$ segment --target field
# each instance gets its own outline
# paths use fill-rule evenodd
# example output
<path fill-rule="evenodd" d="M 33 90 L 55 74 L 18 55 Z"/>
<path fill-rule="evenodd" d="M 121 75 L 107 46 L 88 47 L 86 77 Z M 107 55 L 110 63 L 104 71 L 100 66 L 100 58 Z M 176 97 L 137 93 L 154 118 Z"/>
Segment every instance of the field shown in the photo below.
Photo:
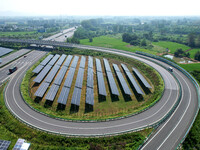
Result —
<path fill-rule="evenodd" d="M 165 41 L 161 41 L 159 42 L 153 42 L 152 44 L 155 46 L 160 47 L 160 49 L 164 48 L 165 49 L 167 48 L 171 51 L 169 52 L 173 54 L 176 50 L 180 48 L 184 51 L 189 49 L 191 48 L 185 45 L 173 42 Z"/>
<path fill-rule="evenodd" d="M 199 51 L 200 51 L 200 48 L 196 49 L 198 48 L 194 49 L 193 49 L 187 52 L 191 53 L 190 54 L 190 58 L 194 59 L 195 53 Z"/>
<path fill-rule="evenodd" d="M 152 50 L 152 51 L 150 50 L 141 48 L 137 46 L 132 46 L 127 43 L 122 41 L 121 34 L 119 34 L 115 36 L 110 35 L 97 37 L 93 38 L 93 42 L 89 42 L 89 39 L 86 39 L 80 40 L 80 44 L 86 45 L 97 46 L 111 48 L 123 50 L 128 51 L 134 52 L 137 51 L 141 51 L 152 54 L 156 54 L 156 52 Z"/>
<path fill-rule="evenodd" d="M 5 37 L 10 36 L 20 36 L 33 34 L 37 33 L 34 31 L 30 31 L 32 32 L 0 32 L 0 37 L 4 37 L 5 35 Z"/>
<path fill-rule="evenodd" d="M 104 72 L 104 76 L 106 88 L 108 95 L 104 101 L 100 101 L 97 91 L 97 82 L 98 81 L 94 80 L 94 88 L 95 92 L 94 94 L 95 100 L 95 104 L 93 108 L 93 111 L 89 112 L 85 112 L 85 98 L 86 88 L 82 88 L 82 98 L 80 103 L 80 107 L 78 113 L 70 113 L 70 101 L 72 97 L 73 91 L 75 84 L 75 80 L 72 83 L 72 87 L 69 96 L 67 104 L 65 110 L 61 111 L 57 110 L 57 99 L 59 95 L 60 91 L 59 91 L 52 105 L 45 108 L 45 97 L 37 103 L 34 101 L 35 97 L 34 94 L 37 88 L 32 81 L 35 77 L 31 71 L 40 63 L 37 64 L 27 72 L 27 74 L 23 81 L 21 88 L 26 101 L 33 107 L 41 111 L 50 115 L 67 119 L 84 119 L 84 120 L 112 118 L 123 116 L 130 114 L 135 113 L 149 106 L 154 102 L 158 100 L 160 95 L 162 94 L 163 85 L 162 80 L 157 73 L 146 65 L 132 59 L 125 59 L 124 57 L 108 54 L 103 54 L 99 52 L 93 52 L 87 51 L 88 55 L 92 55 L 96 58 L 107 58 L 110 62 L 119 63 L 123 60 L 125 64 L 129 67 L 133 66 L 137 67 L 140 66 L 140 70 L 146 77 L 148 76 L 149 81 L 151 81 L 153 86 L 152 93 L 146 94 L 143 101 L 139 99 L 133 94 L 130 99 L 126 100 L 120 90 L 119 91 L 121 93 L 118 99 L 113 99 L 110 94 L 108 84 Z M 84 76 L 83 87 L 87 86 L 86 85 L 86 81 L 87 77 L 86 72 Z M 86 53 L 82 51 L 77 51 L 77 53 L 74 49 L 71 53 L 82 54 Z M 31 93 L 29 98 L 29 91 L 26 89 L 31 89 L 30 91 Z M 76 70 L 74 80 L 76 77 L 77 72 Z M 96 79 L 96 74 L 94 74 L 94 79 Z M 117 81 L 116 83 L 119 89 L 120 89 Z M 61 87 L 64 83 L 64 79 L 61 85 Z M 87 67 L 87 62 L 86 65 Z M 127 64 L 132 64 L 130 65 Z"/>
<path fill-rule="evenodd" d="M 188 71 L 199 70 L 200 72 L 200 63 L 193 63 L 189 64 L 179 64 L 179 66 L 180 66 Z"/>

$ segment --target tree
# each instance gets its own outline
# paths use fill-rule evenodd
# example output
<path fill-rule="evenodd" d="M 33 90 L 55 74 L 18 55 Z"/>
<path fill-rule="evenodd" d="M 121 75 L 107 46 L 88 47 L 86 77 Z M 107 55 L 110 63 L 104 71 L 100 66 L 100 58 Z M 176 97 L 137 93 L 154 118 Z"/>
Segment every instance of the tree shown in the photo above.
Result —
<path fill-rule="evenodd" d="M 195 53 L 194 59 L 200 61 L 200 51 L 199 51 Z"/>
<path fill-rule="evenodd" d="M 90 37 L 89 42 L 93 42 L 93 39 L 91 38 Z"/>
<path fill-rule="evenodd" d="M 191 47 L 195 47 L 195 35 L 192 33 L 191 32 L 188 36 L 188 45 Z"/>
<path fill-rule="evenodd" d="M 141 42 L 141 46 L 147 46 L 146 39 L 143 39 Z"/>

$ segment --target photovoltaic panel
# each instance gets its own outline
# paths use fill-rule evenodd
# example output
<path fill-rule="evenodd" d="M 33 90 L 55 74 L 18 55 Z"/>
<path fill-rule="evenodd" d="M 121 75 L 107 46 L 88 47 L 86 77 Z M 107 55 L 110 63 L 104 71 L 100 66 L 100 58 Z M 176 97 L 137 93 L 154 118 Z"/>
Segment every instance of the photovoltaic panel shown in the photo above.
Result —
<path fill-rule="evenodd" d="M 57 65 L 61 66 L 64 61 L 66 57 L 65 53 L 64 55 L 63 53 L 62 55 L 59 59 L 56 64 Z"/>
<path fill-rule="evenodd" d="M 126 65 L 125 64 L 121 64 L 122 67 L 125 72 L 130 72 Z"/>
<path fill-rule="evenodd" d="M 113 67 L 115 71 L 120 72 L 121 72 L 119 68 L 116 64 L 113 64 Z"/>
<path fill-rule="evenodd" d="M 11 142 L 12 141 L 0 140 L 0 150 L 7 150 Z"/>
<path fill-rule="evenodd" d="M 71 89 L 67 87 L 63 87 L 61 93 L 60 94 L 57 102 L 61 104 L 66 105 L 69 94 L 70 90 Z"/>
<path fill-rule="evenodd" d="M 67 71 L 68 67 L 63 66 L 60 70 L 54 81 L 54 84 L 61 85 L 62 82 L 65 75 Z"/>
<path fill-rule="evenodd" d="M 35 93 L 34 95 L 38 97 L 41 97 L 41 99 L 44 95 L 50 84 L 45 82 L 43 82 L 39 87 Z"/>
<path fill-rule="evenodd" d="M 76 88 L 76 86 L 73 92 L 71 103 L 72 104 L 79 106 L 80 104 L 81 93 L 81 89 L 80 88 Z"/>
<path fill-rule="evenodd" d="M 70 64 L 73 57 L 72 55 L 68 55 L 66 60 L 63 65 L 64 66 L 68 67 Z"/>
<path fill-rule="evenodd" d="M 71 88 L 71 85 L 74 77 L 75 69 L 76 68 L 70 68 L 69 72 L 68 73 L 67 77 L 65 81 L 64 86 L 67 87 Z"/>
<path fill-rule="evenodd" d="M 98 87 L 98 91 L 100 95 L 107 96 L 105 85 L 104 78 L 103 77 L 103 73 L 101 72 L 97 72 L 97 77 Z"/>
<path fill-rule="evenodd" d="M 52 58 L 54 56 L 51 54 L 47 56 L 40 64 L 41 65 L 45 66 Z"/>
<path fill-rule="evenodd" d="M 93 68 L 93 57 L 89 56 L 88 59 L 88 68 Z"/>
<path fill-rule="evenodd" d="M 83 56 L 81 57 L 80 66 L 79 67 L 84 69 L 85 67 L 85 63 L 86 59 L 85 56 Z"/>
<path fill-rule="evenodd" d="M 113 95 L 118 95 L 119 97 L 119 92 L 116 84 L 113 76 L 112 72 L 108 72 L 110 71 L 106 72 L 107 74 L 108 81 L 110 86 L 111 92 Z"/>
<path fill-rule="evenodd" d="M 138 94 L 143 95 L 144 95 L 144 94 L 140 87 L 132 75 L 129 71 L 127 71 L 125 72 L 130 81 Z"/>
<path fill-rule="evenodd" d="M 116 73 L 120 83 L 125 94 L 129 95 L 133 95 L 132 94 L 123 76 L 121 72 L 117 71 L 116 72 Z"/>
<path fill-rule="evenodd" d="M 56 54 L 51 60 L 48 64 L 48 65 L 52 65 L 53 66 L 58 59 L 59 59 L 60 55 Z"/>
<path fill-rule="evenodd" d="M 36 73 L 38 74 L 44 67 L 44 66 L 39 64 L 39 65 L 31 72 Z"/>
<path fill-rule="evenodd" d="M 9 53 L 13 51 L 13 49 L 6 48 L 0 47 L 0 57 Z"/>
<path fill-rule="evenodd" d="M 80 88 L 82 88 L 83 79 L 84 75 L 84 69 L 83 68 L 79 68 L 76 80 L 75 87 Z"/>
<path fill-rule="evenodd" d="M 86 92 L 86 104 L 94 105 L 94 92 L 93 88 L 87 87 Z"/>
<path fill-rule="evenodd" d="M 72 68 L 76 68 L 79 58 L 79 56 L 75 56 L 70 67 Z"/>
<path fill-rule="evenodd" d="M 50 70 L 52 67 L 51 65 L 48 65 L 44 67 L 44 68 L 37 76 L 33 81 L 37 83 L 41 83 L 41 82 Z"/>
<path fill-rule="evenodd" d="M 111 72 L 111 69 L 109 63 L 107 59 L 103 58 L 105 69 L 107 71 Z"/>
<path fill-rule="evenodd" d="M 96 57 L 96 68 L 97 72 L 102 72 L 102 68 L 101 64 L 100 59 L 97 59 Z"/>
<path fill-rule="evenodd" d="M 152 88 L 145 78 L 143 76 L 137 69 L 132 67 L 133 70 L 136 75 L 142 82 L 146 88 Z"/>
<path fill-rule="evenodd" d="M 50 72 L 45 79 L 45 81 L 51 83 L 52 82 L 60 67 L 59 65 L 55 65 L 51 70 Z"/>
<path fill-rule="evenodd" d="M 93 88 L 94 84 L 93 77 L 93 69 L 88 67 L 87 74 L 87 87 Z"/>
<path fill-rule="evenodd" d="M 58 85 L 53 84 L 49 90 L 45 98 L 46 99 L 50 101 L 53 101 L 58 91 L 59 87 Z"/>

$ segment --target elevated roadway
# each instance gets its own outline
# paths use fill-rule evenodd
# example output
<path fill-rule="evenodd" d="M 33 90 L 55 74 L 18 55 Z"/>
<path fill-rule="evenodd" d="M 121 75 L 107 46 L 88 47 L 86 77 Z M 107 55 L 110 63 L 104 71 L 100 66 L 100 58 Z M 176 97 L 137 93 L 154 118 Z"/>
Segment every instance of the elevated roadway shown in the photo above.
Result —
<path fill-rule="evenodd" d="M 125 56 L 130 58 L 137 59 L 155 68 L 162 76 L 165 82 L 165 90 L 163 96 L 160 101 L 151 108 L 137 115 L 131 117 L 113 121 L 92 123 L 74 122 L 67 122 L 62 120 L 58 120 L 39 114 L 41 113 L 36 112 L 28 106 L 26 104 L 22 98 L 19 89 L 21 81 L 26 71 L 30 66 L 34 64 L 33 62 L 24 67 L 22 71 L 16 73 L 10 80 L 5 90 L 5 101 L 7 106 L 12 113 L 22 121 L 25 122 L 34 127 L 46 131 L 55 133 L 68 135 L 87 136 L 103 136 L 109 134 L 116 134 L 131 131 L 139 130 L 145 127 L 149 126 L 154 125 L 164 118 L 168 115 L 170 111 L 177 102 L 180 94 L 180 89 L 182 92 L 180 102 L 176 108 L 166 121 L 161 124 L 156 131 L 144 145 L 141 149 L 175 149 L 181 141 L 184 136 L 189 128 L 193 120 L 198 109 L 198 101 L 197 92 L 193 84 L 183 73 L 178 70 L 174 68 L 174 73 L 177 79 L 177 80 L 164 68 L 157 64 L 161 64 L 166 67 L 169 67 L 169 65 L 157 60 L 150 58 L 144 58 L 130 52 L 105 48 L 78 45 L 62 43 L 58 42 L 53 42 L 51 46 L 72 47 L 77 47 L 77 48 L 94 50 L 112 53 Z M 44 45 L 45 42 L 51 42 L 49 41 L 36 41 Z M 31 41 L 26 44 L 37 44 Z M 10 42 L 14 40 L 12 39 L 4 42 Z M 18 42 L 26 42 L 23 40 L 18 40 Z M 180 82 L 180 87 L 179 89 L 178 82 Z"/>

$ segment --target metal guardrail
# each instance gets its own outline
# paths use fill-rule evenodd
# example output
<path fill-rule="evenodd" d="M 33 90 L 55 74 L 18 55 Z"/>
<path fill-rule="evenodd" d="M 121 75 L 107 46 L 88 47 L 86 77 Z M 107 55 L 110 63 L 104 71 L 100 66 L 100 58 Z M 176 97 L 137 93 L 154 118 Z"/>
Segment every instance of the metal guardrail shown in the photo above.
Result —
<path fill-rule="evenodd" d="M 164 62 L 172 66 L 180 71 L 190 79 L 195 87 L 197 92 L 198 102 L 198 108 L 200 108 L 200 88 L 198 83 L 197 82 L 187 71 L 176 64 L 168 60 L 161 57 L 146 53 L 138 51 L 135 53 L 139 54 L 153 58 Z M 199 110 L 200 109 L 197 109 L 194 117 L 191 124 L 190 125 L 184 136 L 179 144 L 176 149 L 178 149 L 180 146 L 184 141 L 192 126 L 198 114 Z"/>

